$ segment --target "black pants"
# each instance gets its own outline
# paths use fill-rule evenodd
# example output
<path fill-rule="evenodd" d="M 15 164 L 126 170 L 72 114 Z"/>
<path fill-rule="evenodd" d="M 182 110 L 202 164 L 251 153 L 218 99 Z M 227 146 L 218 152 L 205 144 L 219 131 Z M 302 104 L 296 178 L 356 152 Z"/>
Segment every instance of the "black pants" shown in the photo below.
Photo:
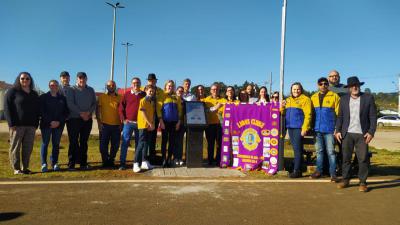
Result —
<path fill-rule="evenodd" d="M 168 144 L 168 160 L 170 160 L 173 154 L 175 146 L 175 136 L 177 132 L 176 130 L 176 126 L 177 122 L 164 122 L 165 126 L 165 129 L 162 130 L 162 142 L 161 147 L 162 155 L 162 159 L 165 160 L 167 159 L 167 142 Z"/>
<path fill-rule="evenodd" d="M 351 176 L 350 169 L 351 171 L 351 164 L 352 154 L 355 148 L 356 156 L 358 160 L 359 169 L 358 176 L 360 180 L 360 184 L 366 184 L 367 176 L 368 176 L 370 160 L 369 159 L 368 148 L 368 144 L 366 144 L 364 139 L 363 134 L 347 133 L 343 140 L 342 151 L 343 157 L 342 170 L 343 180 L 349 180 Z"/>
<path fill-rule="evenodd" d="M 221 155 L 221 150 L 222 132 L 222 128 L 220 124 L 216 124 L 209 124 L 205 131 L 208 147 L 207 145 L 208 155 L 208 160 L 209 164 L 211 164 L 215 161 L 219 166 Z M 216 143 L 216 155 L 214 159 L 214 149 Z"/>
<path fill-rule="evenodd" d="M 114 163 L 115 158 L 118 151 L 119 146 L 120 142 L 121 132 L 120 125 L 113 125 L 103 124 L 101 131 L 100 144 L 100 151 L 102 159 L 103 165 L 107 165 L 107 163 Z M 110 151 L 108 150 L 109 142 L 111 141 Z"/>
<path fill-rule="evenodd" d="M 186 127 L 181 124 L 179 129 L 176 133 L 175 140 L 175 144 L 174 159 L 182 160 L 183 152 L 184 139 L 184 135 L 186 131 Z"/>
<path fill-rule="evenodd" d="M 153 164 L 155 163 L 156 151 L 156 145 L 157 133 L 159 122 L 158 118 L 156 116 L 155 121 L 155 129 L 152 131 L 148 132 L 148 136 L 149 142 L 148 151 L 150 151 L 146 154 L 146 158 Z"/>
<path fill-rule="evenodd" d="M 88 144 L 87 144 L 92 127 L 92 123 L 93 123 L 92 119 L 85 121 L 80 118 L 71 118 L 68 120 L 67 129 L 69 126 L 69 142 L 70 142 L 68 154 L 69 160 L 68 166 L 71 168 L 76 166 L 75 165 L 79 158 L 79 163 L 81 167 L 85 167 L 87 164 L 87 158 Z"/>

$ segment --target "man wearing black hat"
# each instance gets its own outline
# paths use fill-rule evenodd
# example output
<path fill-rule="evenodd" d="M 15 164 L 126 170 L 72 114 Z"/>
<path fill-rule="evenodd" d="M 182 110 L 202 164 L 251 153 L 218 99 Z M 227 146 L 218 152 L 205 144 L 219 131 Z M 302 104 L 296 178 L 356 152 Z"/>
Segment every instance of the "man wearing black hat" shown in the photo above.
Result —
<path fill-rule="evenodd" d="M 155 118 L 154 117 L 155 124 L 155 128 L 153 131 L 149 132 L 150 143 L 149 148 L 148 157 L 151 164 L 155 164 L 156 152 L 155 146 L 156 148 L 157 129 L 159 124 L 159 120 L 157 114 L 158 109 L 162 108 L 161 107 L 161 106 L 158 102 L 159 99 L 163 98 L 164 94 L 164 90 L 156 86 L 157 80 L 156 75 L 153 73 L 149 73 L 148 76 L 147 80 L 147 84 L 152 86 L 155 87 L 154 100 L 155 106 L 155 110 L 154 114 Z"/>
<path fill-rule="evenodd" d="M 86 73 L 82 72 L 77 72 L 77 81 L 76 85 L 72 89 L 72 94 L 67 97 L 67 104 L 70 111 L 69 120 L 70 127 L 69 132 L 72 134 L 69 134 L 69 142 L 70 142 L 68 154 L 69 160 L 68 166 L 70 170 L 74 170 L 78 159 L 80 159 L 80 168 L 84 170 L 89 168 L 87 162 L 87 153 L 88 147 L 87 143 L 92 127 L 92 114 L 94 113 L 96 106 L 96 98 L 94 89 L 86 84 L 87 82 L 87 77 Z"/>
<path fill-rule="evenodd" d="M 375 101 L 372 95 L 360 91 L 360 87 L 365 83 L 359 81 L 358 77 L 348 77 L 347 84 L 345 87 L 349 89 L 349 93 L 341 97 L 338 117 L 336 123 L 336 131 L 335 136 L 338 141 L 342 143 L 343 151 L 343 161 L 342 170 L 343 180 L 338 186 L 338 188 L 345 188 L 349 186 L 351 165 L 351 159 L 354 148 L 358 161 L 359 167 L 358 176 L 360 180 L 359 191 L 364 192 L 368 191 L 367 183 L 366 182 L 368 174 L 370 161 L 369 160 L 368 145 L 375 134 L 377 122 L 377 117 Z"/>

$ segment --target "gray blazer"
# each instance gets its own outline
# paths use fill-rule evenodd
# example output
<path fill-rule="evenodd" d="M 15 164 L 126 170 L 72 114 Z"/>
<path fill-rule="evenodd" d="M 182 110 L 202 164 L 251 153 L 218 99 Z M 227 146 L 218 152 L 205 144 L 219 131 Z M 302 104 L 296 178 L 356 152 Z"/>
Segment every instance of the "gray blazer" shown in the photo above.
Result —
<path fill-rule="evenodd" d="M 369 94 L 361 92 L 360 95 L 361 99 L 360 100 L 360 121 L 363 134 L 370 133 L 373 137 L 376 131 L 377 121 L 377 113 L 376 108 L 375 101 L 373 96 Z M 350 121 L 350 111 L 349 106 L 350 98 L 350 94 L 346 94 L 340 98 L 339 114 L 336 121 L 336 131 L 341 133 L 343 139 L 347 133 Z"/>

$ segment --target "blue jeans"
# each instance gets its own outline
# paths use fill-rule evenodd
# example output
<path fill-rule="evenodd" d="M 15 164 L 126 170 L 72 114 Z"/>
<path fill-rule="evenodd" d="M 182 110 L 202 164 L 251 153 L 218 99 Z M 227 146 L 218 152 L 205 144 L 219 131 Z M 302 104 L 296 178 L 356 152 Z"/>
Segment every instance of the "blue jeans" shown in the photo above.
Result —
<path fill-rule="evenodd" d="M 293 147 L 294 155 L 294 170 L 297 171 L 301 171 L 303 158 L 303 138 L 301 135 L 301 129 L 293 128 L 288 128 L 288 130 L 290 141 Z"/>
<path fill-rule="evenodd" d="M 50 157 L 51 162 L 53 166 L 57 163 L 58 163 L 59 149 L 60 141 L 62 134 L 62 129 L 63 128 L 60 127 L 56 128 L 45 128 L 41 129 L 42 138 L 41 151 L 41 163 L 43 164 L 47 164 L 47 154 L 48 146 L 50 141 L 50 137 L 51 135 L 52 145 L 52 153 Z"/>
<path fill-rule="evenodd" d="M 135 150 L 135 163 L 138 163 L 140 167 L 145 158 L 147 152 L 149 139 L 149 131 L 148 133 L 147 129 L 139 129 L 139 135 L 138 145 L 136 149 Z"/>
<path fill-rule="evenodd" d="M 100 150 L 103 164 L 109 163 L 113 163 L 117 153 L 119 146 L 120 138 L 121 134 L 120 129 L 120 125 L 113 125 L 103 124 L 102 126 L 100 144 Z M 108 152 L 108 146 L 111 139 L 111 143 L 110 152 Z"/>
<path fill-rule="evenodd" d="M 316 140 L 315 147 L 317 155 L 317 171 L 321 173 L 323 172 L 324 152 L 326 149 L 329 162 L 329 172 L 331 176 L 335 176 L 336 174 L 336 157 L 334 147 L 335 142 L 334 137 L 332 133 L 324 133 L 316 132 Z"/>
<path fill-rule="evenodd" d="M 138 145 L 139 133 L 139 131 L 136 123 L 131 123 L 127 122 L 129 123 L 124 124 L 122 134 L 121 152 L 120 155 L 120 163 L 121 165 L 125 165 L 126 161 L 128 145 L 132 136 L 132 135 L 134 131 L 135 145 L 135 151 Z"/>

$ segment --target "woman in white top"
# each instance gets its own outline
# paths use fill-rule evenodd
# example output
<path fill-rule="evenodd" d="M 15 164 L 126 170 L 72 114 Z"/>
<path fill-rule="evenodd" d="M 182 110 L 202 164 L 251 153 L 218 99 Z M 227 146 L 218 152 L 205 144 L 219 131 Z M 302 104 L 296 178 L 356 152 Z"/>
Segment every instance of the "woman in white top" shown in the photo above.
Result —
<path fill-rule="evenodd" d="M 259 91 L 259 96 L 257 100 L 257 103 L 266 103 L 270 102 L 270 101 L 267 89 L 265 86 L 262 86 Z"/>

